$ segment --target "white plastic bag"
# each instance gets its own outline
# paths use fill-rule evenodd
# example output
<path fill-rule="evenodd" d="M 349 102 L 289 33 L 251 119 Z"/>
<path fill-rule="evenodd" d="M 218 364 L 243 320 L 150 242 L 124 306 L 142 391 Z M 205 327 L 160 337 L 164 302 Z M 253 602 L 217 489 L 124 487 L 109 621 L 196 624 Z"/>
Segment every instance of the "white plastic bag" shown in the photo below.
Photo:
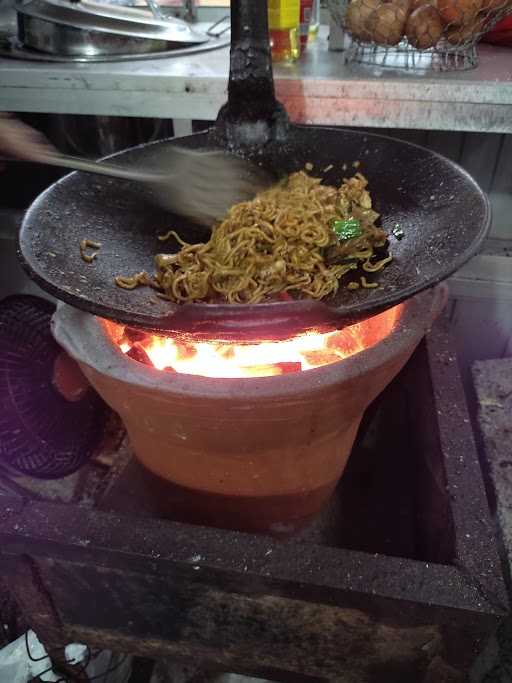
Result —
<path fill-rule="evenodd" d="M 46 683 L 54 683 L 62 680 L 62 676 L 53 672 L 51 661 L 41 643 L 33 631 L 29 631 L 24 635 L 0 650 L 0 683 L 27 683 L 37 676 Z M 96 653 L 92 656 L 87 646 L 79 644 L 69 644 L 65 650 L 66 660 L 72 664 L 87 664 L 85 671 L 89 677 L 100 683 L 127 683 L 131 672 L 131 658 L 123 655 L 116 655 L 106 650 Z"/>

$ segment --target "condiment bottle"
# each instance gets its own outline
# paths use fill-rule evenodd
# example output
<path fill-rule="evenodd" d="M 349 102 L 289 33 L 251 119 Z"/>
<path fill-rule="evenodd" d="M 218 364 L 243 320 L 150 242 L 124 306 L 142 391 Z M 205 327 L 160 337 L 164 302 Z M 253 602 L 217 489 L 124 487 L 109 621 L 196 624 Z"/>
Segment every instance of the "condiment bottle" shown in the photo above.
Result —
<path fill-rule="evenodd" d="M 297 60 L 300 54 L 299 47 L 300 0 L 268 0 L 268 7 L 269 29 L 272 54 L 273 61 L 286 62 L 293 62 Z"/>
<path fill-rule="evenodd" d="M 300 52 L 303 53 L 307 46 L 310 26 L 312 16 L 312 12 L 314 4 L 314 0 L 300 0 Z"/>
<path fill-rule="evenodd" d="M 309 27 L 309 42 L 313 42 L 317 38 L 320 25 L 320 0 L 313 0 L 313 6 L 311 19 Z"/>

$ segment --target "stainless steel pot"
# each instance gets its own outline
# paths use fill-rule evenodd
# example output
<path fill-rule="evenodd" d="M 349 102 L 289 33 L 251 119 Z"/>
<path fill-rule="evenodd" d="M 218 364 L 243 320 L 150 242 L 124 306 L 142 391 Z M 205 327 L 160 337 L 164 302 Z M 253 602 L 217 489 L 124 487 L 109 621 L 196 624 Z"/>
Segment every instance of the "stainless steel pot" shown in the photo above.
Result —
<path fill-rule="evenodd" d="M 88 3 L 73 4 L 56 0 L 29 0 L 15 4 L 18 20 L 18 39 L 26 47 L 53 55 L 98 57 L 104 55 L 116 55 L 149 53 L 204 44 L 210 40 L 208 36 L 196 30 L 183 21 L 175 18 L 156 20 L 150 12 L 134 8 Z"/>

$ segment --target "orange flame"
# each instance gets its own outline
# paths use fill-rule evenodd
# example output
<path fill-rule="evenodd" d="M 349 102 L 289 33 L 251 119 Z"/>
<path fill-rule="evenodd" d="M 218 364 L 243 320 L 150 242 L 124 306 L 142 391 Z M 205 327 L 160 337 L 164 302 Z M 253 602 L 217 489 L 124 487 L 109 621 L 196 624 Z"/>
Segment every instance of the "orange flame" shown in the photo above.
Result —
<path fill-rule="evenodd" d="M 108 321 L 103 321 L 107 333 L 123 352 L 132 358 L 166 371 L 217 378 L 263 377 L 280 375 L 307 370 L 338 362 L 369 348 L 389 334 L 398 319 L 401 306 L 397 306 L 376 316 L 340 330 L 325 333 L 309 332 L 279 341 L 244 342 L 194 341 L 187 337 L 176 337 L 156 335 Z"/>

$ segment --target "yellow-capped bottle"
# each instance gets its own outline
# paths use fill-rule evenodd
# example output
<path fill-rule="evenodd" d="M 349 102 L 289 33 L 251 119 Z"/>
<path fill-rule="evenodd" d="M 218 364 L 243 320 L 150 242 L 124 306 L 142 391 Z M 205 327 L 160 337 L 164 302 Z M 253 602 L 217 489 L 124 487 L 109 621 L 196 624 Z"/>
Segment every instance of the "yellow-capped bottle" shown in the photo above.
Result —
<path fill-rule="evenodd" d="M 316 39 L 318 35 L 318 31 L 320 27 L 320 0 L 313 0 L 313 10 L 311 14 L 311 20 L 309 26 L 309 40 L 311 43 Z"/>
<path fill-rule="evenodd" d="M 299 34 L 300 18 L 300 0 L 268 0 L 268 7 L 269 29 L 272 54 L 273 61 L 286 62 L 293 62 L 299 58 L 300 54 Z"/>
<path fill-rule="evenodd" d="M 320 0 L 313 0 L 313 9 L 310 23 L 309 28 L 309 42 L 313 42 L 317 38 L 319 30 L 320 24 Z"/>

